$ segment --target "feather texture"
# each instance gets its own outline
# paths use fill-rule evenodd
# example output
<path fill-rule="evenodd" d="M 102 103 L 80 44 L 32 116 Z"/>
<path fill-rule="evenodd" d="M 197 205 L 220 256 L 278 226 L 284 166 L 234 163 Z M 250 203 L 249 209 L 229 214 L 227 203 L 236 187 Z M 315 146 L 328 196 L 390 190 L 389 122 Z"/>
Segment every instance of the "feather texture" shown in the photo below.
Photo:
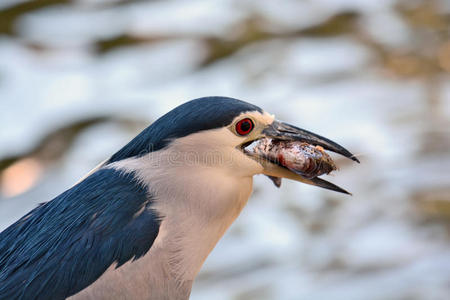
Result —
<path fill-rule="evenodd" d="M 132 172 L 126 173 L 112 169 L 100 169 L 75 186 L 48 202 L 40 205 L 8 228 L 0 234 L 0 299 L 63 299 L 77 293 L 92 283 L 104 273 L 111 265 L 116 264 L 116 269 L 128 261 L 142 257 L 151 247 L 159 231 L 160 219 L 150 207 L 153 199 L 148 193 L 147 187 L 138 182 Z"/>
<path fill-rule="evenodd" d="M 244 112 L 251 111 L 263 112 L 261 108 L 243 101 L 226 97 L 204 97 L 189 101 L 177 107 L 161 117 L 143 131 L 108 160 L 106 164 L 129 158 L 142 156 L 151 152 L 159 150 L 165 147 L 174 139 L 184 137 L 197 132 L 224 127 L 230 124 L 236 116 Z"/>

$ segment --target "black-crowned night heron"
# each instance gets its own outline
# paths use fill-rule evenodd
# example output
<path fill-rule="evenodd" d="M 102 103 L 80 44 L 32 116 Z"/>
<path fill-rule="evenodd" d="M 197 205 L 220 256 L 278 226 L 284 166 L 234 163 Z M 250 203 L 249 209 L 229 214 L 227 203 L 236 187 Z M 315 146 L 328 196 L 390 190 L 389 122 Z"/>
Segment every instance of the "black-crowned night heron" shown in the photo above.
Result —
<path fill-rule="evenodd" d="M 0 299 L 188 299 L 193 282 L 205 259 L 245 205 L 252 191 L 253 174 L 266 174 L 278 185 L 281 177 L 295 180 L 343 192 L 340 188 L 317 177 L 306 178 L 274 162 L 248 154 L 243 149 L 253 141 L 266 137 L 276 139 L 306 142 L 343 155 L 357 161 L 346 149 L 323 137 L 276 120 L 257 106 L 231 98 L 210 97 L 193 100 L 174 109 L 156 121 L 125 146 L 74 186 L 50 201 L 38 206 L 0 234 Z"/>

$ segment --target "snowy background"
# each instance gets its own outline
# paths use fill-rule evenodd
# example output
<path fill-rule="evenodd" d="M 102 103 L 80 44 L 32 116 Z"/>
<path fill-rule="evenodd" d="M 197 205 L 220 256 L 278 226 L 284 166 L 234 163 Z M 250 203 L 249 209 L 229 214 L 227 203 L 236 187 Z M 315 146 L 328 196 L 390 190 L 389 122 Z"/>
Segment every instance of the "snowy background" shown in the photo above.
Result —
<path fill-rule="evenodd" d="M 450 296 L 450 0 L 281 0 L 182 0 L 160 1 L 92 0 L 0 0 L 0 231 L 40 202 L 47 201 L 69 187 L 98 163 L 107 158 L 159 116 L 187 100 L 208 95 L 223 95 L 242 99 L 257 104 L 280 119 L 329 137 L 359 155 L 360 166 L 336 156 L 341 171 L 328 179 L 352 192 L 351 197 L 285 180 L 281 189 L 276 189 L 265 176 L 256 176 L 253 195 L 244 211 L 207 260 L 193 288 L 191 299 L 273 300 L 277 299 L 328 300 L 447 300 Z"/>

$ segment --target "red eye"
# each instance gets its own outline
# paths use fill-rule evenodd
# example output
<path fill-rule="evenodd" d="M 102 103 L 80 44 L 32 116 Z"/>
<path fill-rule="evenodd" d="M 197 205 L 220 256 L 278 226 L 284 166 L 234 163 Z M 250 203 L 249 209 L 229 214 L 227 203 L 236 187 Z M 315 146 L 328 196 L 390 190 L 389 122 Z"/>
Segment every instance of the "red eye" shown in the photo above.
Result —
<path fill-rule="evenodd" d="M 254 125 L 251 119 L 247 118 L 240 120 L 236 125 L 236 132 L 240 135 L 246 135 L 251 132 L 254 126 Z"/>

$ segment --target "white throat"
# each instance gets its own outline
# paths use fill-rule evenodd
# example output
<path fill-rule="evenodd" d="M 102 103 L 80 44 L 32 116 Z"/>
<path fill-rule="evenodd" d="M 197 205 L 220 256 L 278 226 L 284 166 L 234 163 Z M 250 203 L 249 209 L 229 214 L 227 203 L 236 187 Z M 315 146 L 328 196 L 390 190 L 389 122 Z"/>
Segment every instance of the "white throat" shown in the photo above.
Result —
<path fill-rule="evenodd" d="M 151 207 L 162 217 L 159 233 L 153 245 L 146 255 L 135 262 L 129 262 L 117 269 L 111 268 L 91 286 L 78 294 L 82 298 L 105 298 L 116 293 L 125 293 L 129 299 L 130 294 L 135 293 L 135 299 L 187 299 L 194 279 L 209 254 L 228 228 L 241 212 L 252 192 L 253 175 L 261 172 L 261 166 L 238 150 L 215 141 L 221 141 L 228 130 L 224 128 L 191 135 L 177 140 L 167 148 L 138 158 L 132 158 L 113 163 L 106 167 L 128 172 L 133 171 L 141 182 L 147 185 L 150 193 L 151 201 L 155 204 Z M 117 286 L 117 282 L 121 282 L 121 287 Z"/>

